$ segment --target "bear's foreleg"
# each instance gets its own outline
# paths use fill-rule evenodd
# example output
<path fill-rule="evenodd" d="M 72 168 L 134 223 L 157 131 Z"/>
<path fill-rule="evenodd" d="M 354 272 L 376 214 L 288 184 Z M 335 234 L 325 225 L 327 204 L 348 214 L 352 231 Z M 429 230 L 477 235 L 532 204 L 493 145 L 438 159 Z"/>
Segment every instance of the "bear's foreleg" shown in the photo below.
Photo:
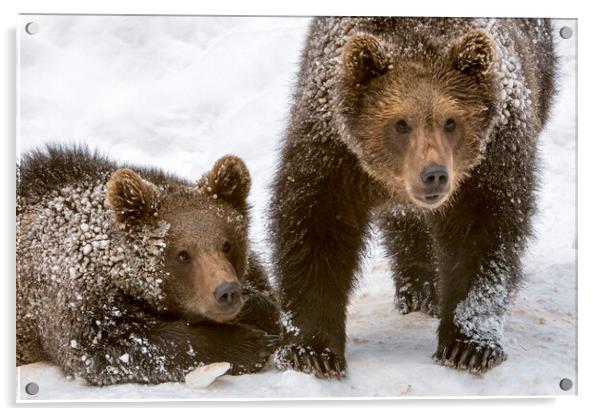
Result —
<path fill-rule="evenodd" d="M 300 146 L 285 155 L 281 170 L 278 174 L 274 193 L 273 226 L 275 270 L 279 281 L 280 304 L 283 311 L 284 339 L 285 344 L 277 353 L 275 361 L 280 369 L 290 368 L 326 378 L 341 378 L 345 373 L 345 328 L 346 308 L 367 230 L 371 206 L 370 193 L 366 191 L 368 180 L 357 164 L 357 160 L 338 144 L 325 141 L 324 148 L 304 148 Z M 338 147 L 327 153 L 329 143 Z"/>
<path fill-rule="evenodd" d="M 507 358 L 502 346 L 502 332 L 504 315 L 508 307 L 511 296 L 521 276 L 520 258 L 528 228 L 529 201 L 526 197 L 521 206 L 515 199 L 505 198 L 506 192 L 469 184 L 460 194 L 452 206 L 442 215 L 433 215 L 433 227 L 437 245 L 440 274 L 441 320 L 438 332 L 438 347 L 434 357 L 440 364 L 480 374 L 502 362 Z"/>
<path fill-rule="evenodd" d="M 275 300 L 267 293 L 247 286 L 243 286 L 243 294 L 245 301 L 241 311 L 234 322 L 258 328 L 270 334 L 279 336 L 281 332 L 280 319 L 280 311 Z"/>
<path fill-rule="evenodd" d="M 235 322 L 252 326 L 260 329 L 272 335 L 281 335 L 280 315 L 280 311 L 275 294 L 270 284 L 265 271 L 256 254 L 252 251 L 249 255 L 247 271 L 242 287 L 243 291 L 244 304 Z"/>
<path fill-rule="evenodd" d="M 99 386 L 126 383 L 145 383 L 156 384 L 164 382 L 183 382 L 187 373 L 204 364 L 223 361 L 232 363 L 230 374 L 251 373 L 261 369 L 277 345 L 278 337 L 269 335 L 262 331 L 241 325 L 192 325 L 184 321 L 158 321 L 151 318 L 145 321 L 130 321 L 120 326 L 122 330 L 118 336 L 107 336 L 107 331 L 99 330 L 93 339 L 81 337 L 79 341 L 72 340 L 68 352 L 57 359 L 67 372 L 83 378 L 90 384 Z"/>
<path fill-rule="evenodd" d="M 410 208 L 397 206 L 384 211 L 379 219 L 380 228 L 383 234 L 385 247 L 387 255 L 390 259 L 395 285 L 395 305 L 401 314 L 405 314 L 416 311 L 421 311 L 432 316 L 438 316 L 437 272 L 435 255 L 432 245 L 432 238 L 422 214 L 414 211 Z"/>

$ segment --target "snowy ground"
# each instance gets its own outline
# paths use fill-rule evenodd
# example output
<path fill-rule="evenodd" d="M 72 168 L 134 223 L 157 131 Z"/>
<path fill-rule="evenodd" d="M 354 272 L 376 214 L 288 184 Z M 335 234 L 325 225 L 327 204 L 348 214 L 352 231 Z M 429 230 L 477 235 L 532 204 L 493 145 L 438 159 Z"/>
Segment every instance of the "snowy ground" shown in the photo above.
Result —
<path fill-rule="evenodd" d="M 234 152 L 248 162 L 254 182 L 251 197 L 254 205 L 252 235 L 256 247 L 268 258 L 269 248 L 265 240 L 265 211 L 278 141 L 284 128 L 296 67 L 309 20 L 304 18 L 101 17 L 80 16 L 20 16 L 19 37 L 19 154 L 48 142 L 86 142 L 117 160 L 160 167 L 195 180 L 221 155 Z M 567 41 L 558 37 L 561 60 L 560 91 L 551 121 L 541 139 L 544 179 L 539 198 L 540 212 L 536 219 L 537 236 L 525 258 L 527 280 L 505 322 L 508 362 L 481 377 L 437 366 L 430 358 L 436 347 L 436 320 L 419 313 L 401 316 L 393 308 L 393 287 L 380 246 L 375 241 L 365 262 L 360 285 L 351 302 L 348 324 L 348 377 L 342 381 L 324 381 L 294 371 L 280 372 L 271 367 L 259 375 L 225 376 L 204 390 L 195 390 L 181 384 L 169 383 L 156 386 L 130 385 L 95 388 L 67 378 L 55 367 L 41 362 L 17 369 L 17 399 L 26 400 L 186 399 L 386 396 L 561 395 L 577 391 L 562 392 L 557 385 L 562 377 L 576 381 L 576 220 L 575 212 L 576 156 L 575 104 L 576 36 Z M 28 21 L 37 21 L 40 31 L 32 37 L 22 30 Z M 24 386 L 32 380 L 41 387 L 34 397 L 24 394 Z M 570 26 L 575 30 L 574 21 L 559 21 L 555 27 Z"/>

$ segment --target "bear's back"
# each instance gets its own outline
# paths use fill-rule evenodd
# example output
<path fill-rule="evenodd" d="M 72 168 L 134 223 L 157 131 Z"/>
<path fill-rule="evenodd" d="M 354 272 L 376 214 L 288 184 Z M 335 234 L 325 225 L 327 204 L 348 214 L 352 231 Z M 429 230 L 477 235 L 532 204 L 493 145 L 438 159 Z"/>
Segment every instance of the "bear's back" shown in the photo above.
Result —
<path fill-rule="evenodd" d="M 94 281 L 85 277 L 83 272 L 92 260 L 93 251 L 109 247 L 110 217 L 105 207 L 106 182 L 113 167 L 107 160 L 82 148 L 67 148 L 48 146 L 45 151 L 37 150 L 25 155 L 18 169 L 17 198 L 17 298 L 18 314 L 28 318 L 43 332 L 54 330 L 59 323 L 70 327 L 69 321 L 77 316 L 79 309 L 96 294 L 104 283 L 102 267 L 94 267 L 99 278 Z M 44 337 L 50 341 L 57 337 Z"/>
<path fill-rule="evenodd" d="M 86 187 L 100 181 L 106 182 L 114 171 L 120 167 L 132 167 L 145 179 L 163 188 L 172 184 L 187 185 L 187 182 L 173 175 L 169 175 L 159 169 L 117 165 L 96 151 L 91 151 L 86 145 L 80 146 L 48 145 L 44 148 L 33 150 L 23 156 L 21 162 L 17 167 L 17 199 L 22 201 L 22 204 L 29 205 L 35 204 L 47 196 L 70 185 L 78 185 Z"/>
<path fill-rule="evenodd" d="M 115 166 L 102 156 L 95 152 L 91 152 L 84 146 L 77 146 L 69 147 L 57 145 L 49 145 L 42 149 L 37 149 L 25 154 L 17 168 L 17 198 L 27 205 L 35 204 L 45 197 L 66 187 L 75 184 L 84 185 L 108 178 Z"/>
<path fill-rule="evenodd" d="M 18 170 L 17 201 L 17 335 L 20 345 L 34 345 L 36 339 L 43 340 L 43 350 L 56 352 L 77 344 L 78 340 L 71 340 L 70 333 L 78 333 L 78 328 L 94 324 L 96 314 L 101 321 L 108 317 L 124 315 L 123 292 L 115 282 L 133 285 L 142 284 L 130 276 L 139 274 L 141 280 L 154 276 L 159 266 L 159 257 L 154 253 L 155 246 L 145 247 L 149 242 L 162 245 L 161 239 L 167 231 L 162 225 L 141 230 L 133 234 L 124 232 L 116 223 L 106 201 L 107 183 L 117 166 L 105 158 L 82 147 L 49 146 L 44 150 L 37 150 L 24 156 Z M 146 178 L 163 187 L 178 180 L 157 170 L 137 169 Z M 145 285 L 149 297 L 160 299 L 159 285 Z M 140 245 L 141 256 L 132 256 L 130 252 L 135 242 Z"/>

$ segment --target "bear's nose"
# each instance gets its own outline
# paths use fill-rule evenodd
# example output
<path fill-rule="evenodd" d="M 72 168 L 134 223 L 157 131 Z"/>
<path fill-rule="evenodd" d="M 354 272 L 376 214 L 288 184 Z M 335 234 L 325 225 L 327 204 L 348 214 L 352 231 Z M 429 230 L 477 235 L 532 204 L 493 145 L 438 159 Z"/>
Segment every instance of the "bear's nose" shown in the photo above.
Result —
<path fill-rule="evenodd" d="M 236 283 L 223 283 L 217 287 L 214 292 L 214 296 L 220 306 L 225 307 L 230 307 L 234 306 L 238 304 L 241 298 L 242 291 L 240 285 Z"/>
<path fill-rule="evenodd" d="M 432 164 L 423 169 L 420 175 L 427 192 L 436 192 L 440 190 L 447 184 L 448 180 L 448 172 L 446 167 L 438 164 Z"/>

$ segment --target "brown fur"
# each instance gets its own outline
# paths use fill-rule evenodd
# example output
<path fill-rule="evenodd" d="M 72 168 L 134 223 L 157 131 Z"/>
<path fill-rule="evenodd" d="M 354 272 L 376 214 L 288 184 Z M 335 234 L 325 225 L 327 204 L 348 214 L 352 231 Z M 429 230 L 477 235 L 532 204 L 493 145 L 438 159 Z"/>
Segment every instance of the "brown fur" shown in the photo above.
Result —
<path fill-rule="evenodd" d="M 361 149 L 361 161 L 366 170 L 377 179 L 385 183 L 403 200 L 410 200 L 417 205 L 432 208 L 442 205 L 481 157 L 479 131 L 484 129 L 491 116 L 489 109 L 493 107 L 494 92 L 490 78 L 490 67 L 495 55 L 490 37 L 478 29 L 461 38 L 444 56 L 427 54 L 425 62 L 397 61 L 381 49 L 393 50 L 392 46 L 375 46 L 380 43 L 373 36 L 366 34 L 355 35 L 347 43 L 343 51 L 342 63 L 344 77 L 338 95 L 341 107 L 345 109 L 344 118 L 350 132 Z M 420 172 L 433 163 L 445 166 L 450 174 L 450 185 L 446 191 L 446 196 L 435 205 L 426 204 L 416 197 L 421 187 Z M 401 135 L 395 131 L 395 122 L 404 119 L 412 130 L 409 134 Z M 444 133 L 443 126 L 449 118 L 458 123 L 453 133 Z"/>
<path fill-rule="evenodd" d="M 120 167 L 82 148 L 73 149 L 50 146 L 46 152 L 38 151 L 25 155 L 19 168 L 17 234 L 17 366 L 44 359 L 58 365 L 68 374 L 80 376 L 92 384 L 103 385 L 128 382 L 153 383 L 184 380 L 185 375 L 199 365 L 219 361 L 231 362 L 231 374 L 255 372 L 262 368 L 278 340 L 278 308 L 263 268 L 248 246 L 248 206 L 246 201 L 250 187 L 249 171 L 239 158 L 228 156 L 220 159 L 198 184 L 192 184 L 156 170 Z M 240 291 L 221 303 L 216 290 L 224 283 Z"/>
<path fill-rule="evenodd" d="M 536 138 L 547 118 L 554 89 L 555 57 L 550 22 L 539 19 L 502 19 L 377 17 L 347 18 L 314 18 L 303 54 L 290 117 L 274 187 L 273 206 L 271 210 L 274 247 L 274 268 L 279 284 L 281 304 L 290 322 L 286 345 L 277 352 L 278 366 L 312 373 L 320 377 L 342 377 L 345 372 L 345 324 L 347 304 L 372 218 L 378 219 L 396 285 L 395 303 L 402 314 L 420 310 L 441 317 L 435 359 L 441 364 L 478 373 L 489 369 L 506 359 L 502 344 L 502 319 L 521 276 L 520 256 L 531 230 L 530 219 L 535 207 L 534 192 L 538 180 Z M 426 167 L 448 171 L 435 194 L 429 184 Z"/>
<path fill-rule="evenodd" d="M 129 221 L 138 222 L 149 222 L 155 214 L 159 198 L 159 192 L 156 186 L 149 182 L 144 180 L 132 170 L 127 168 L 117 169 L 107 184 L 107 200 L 110 207 L 114 211 L 118 221 L 125 223 Z"/>
<path fill-rule="evenodd" d="M 221 322 L 225 322 L 230 321 L 237 316 L 243 304 L 237 305 L 235 309 L 225 312 L 216 301 L 213 294 L 220 285 L 226 283 L 232 283 L 236 284 L 240 283 L 236 272 L 224 253 L 221 251 L 213 250 L 211 251 L 198 251 L 191 265 L 193 271 L 182 285 L 188 290 L 183 291 L 179 300 L 186 313 L 190 315 L 198 315 L 210 317 L 212 321 Z"/>
<path fill-rule="evenodd" d="M 206 189 L 208 192 L 212 192 L 228 202 L 238 209 L 245 212 L 249 209 L 247 202 L 247 197 L 250 191 L 251 185 L 251 179 L 249 171 L 239 158 L 232 156 L 224 156 L 215 163 L 213 169 L 198 182 L 199 186 Z"/>

